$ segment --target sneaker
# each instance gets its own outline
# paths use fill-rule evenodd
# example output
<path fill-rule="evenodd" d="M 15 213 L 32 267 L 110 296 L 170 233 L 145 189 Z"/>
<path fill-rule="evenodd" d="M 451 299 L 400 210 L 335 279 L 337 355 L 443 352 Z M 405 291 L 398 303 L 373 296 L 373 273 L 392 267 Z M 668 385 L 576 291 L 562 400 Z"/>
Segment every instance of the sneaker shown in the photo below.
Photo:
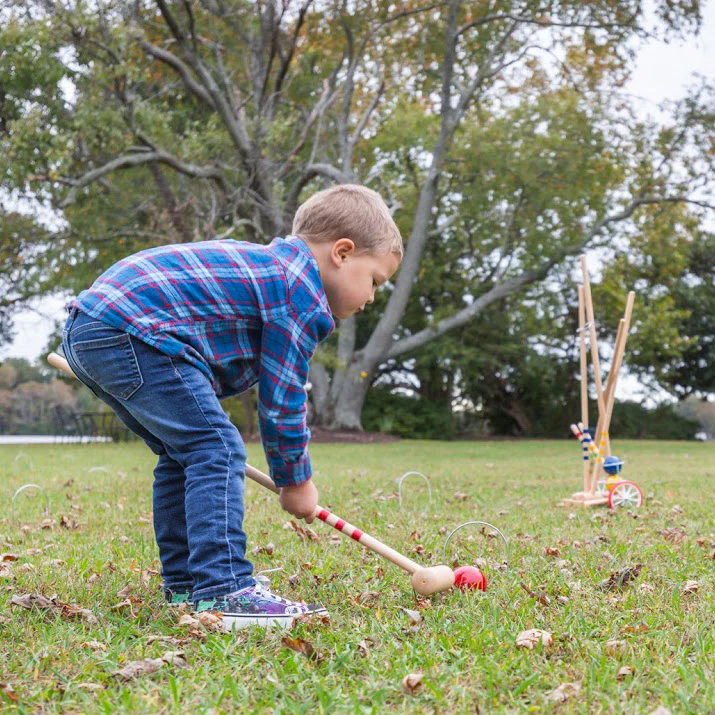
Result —
<path fill-rule="evenodd" d="M 196 612 L 209 611 L 217 611 L 223 615 L 223 629 L 229 633 L 233 628 L 239 629 L 250 625 L 257 625 L 268 628 L 274 625 L 281 628 L 289 628 L 298 615 L 328 615 L 327 609 L 315 604 L 308 604 L 289 600 L 276 595 L 263 585 L 257 583 L 244 589 L 222 597 L 198 601 L 195 605 Z"/>
<path fill-rule="evenodd" d="M 170 606 L 177 606 L 184 604 L 192 605 L 191 596 L 191 591 L 186 590 L 182 591 L 173 591 L 169 589 L 164 592 L 167 604 Z"/>

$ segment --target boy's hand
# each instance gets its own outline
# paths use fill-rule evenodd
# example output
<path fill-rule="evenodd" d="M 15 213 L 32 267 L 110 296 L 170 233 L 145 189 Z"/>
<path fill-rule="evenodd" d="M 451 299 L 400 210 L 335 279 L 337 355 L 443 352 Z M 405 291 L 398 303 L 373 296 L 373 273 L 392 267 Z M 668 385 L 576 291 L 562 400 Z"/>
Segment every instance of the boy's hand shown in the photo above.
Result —
<path fill-rule="evenodd" d="M 307 523 L 311 523 L 315 520 L 313 514 L 318 502 L 318 491 L 311 479 L 296 486 L 284 487 L 280 489 L 279 501 L 282 508 L 289 513 L 298 518 L 303 518 Z"/>

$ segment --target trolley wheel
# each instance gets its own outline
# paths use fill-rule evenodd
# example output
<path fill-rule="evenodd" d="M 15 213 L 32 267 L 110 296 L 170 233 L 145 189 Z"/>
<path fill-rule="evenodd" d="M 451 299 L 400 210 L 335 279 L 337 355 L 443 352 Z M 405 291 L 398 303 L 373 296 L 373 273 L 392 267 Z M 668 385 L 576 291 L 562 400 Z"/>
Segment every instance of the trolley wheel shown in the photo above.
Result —
<path fill-rule="evenodd" d="M 635 508 L 639 508 L 643 502 L 643 494 L 639 486 L 631 481 L 618 481 L 609 492 L 608 501 L 609 507 L 613 509 L 626 507 Z"/>

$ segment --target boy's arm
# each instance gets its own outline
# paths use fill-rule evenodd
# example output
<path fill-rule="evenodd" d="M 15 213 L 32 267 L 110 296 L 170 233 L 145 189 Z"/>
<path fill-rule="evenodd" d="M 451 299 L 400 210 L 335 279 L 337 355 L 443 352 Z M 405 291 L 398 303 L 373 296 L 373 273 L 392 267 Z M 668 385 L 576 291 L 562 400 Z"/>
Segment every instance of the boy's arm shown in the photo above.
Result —
<path fill-rule="evenodd" d="M 305 482 L 312 477 L 310 460 L 307 449 L 310 433 L 307 424 L 307 398 L 306 387 L 309 371 L 309 361 L 313 355 L 317 344 L 329 335 L 334 325 L 332 319 L 321 310 L 303 315 L 295 314 L 275 319 L 264 324 L 261 348 L 259 380 L 258 409 L 260 432 L 271 476 L 278 487 L 292 486 Z"/>

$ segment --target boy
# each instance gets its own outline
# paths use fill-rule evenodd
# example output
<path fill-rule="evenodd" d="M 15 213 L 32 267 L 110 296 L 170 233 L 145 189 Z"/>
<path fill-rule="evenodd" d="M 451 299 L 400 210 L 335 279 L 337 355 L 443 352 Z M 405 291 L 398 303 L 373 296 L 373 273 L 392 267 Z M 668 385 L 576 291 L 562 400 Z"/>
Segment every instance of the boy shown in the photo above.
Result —
<path fill-rule="evenodd" d="M 117 262 L 68 305 L 69 317 L 63 332 L 63 350 L 75 373 L 158 457 L 153 488 L 154 528 L 160 555 L 165 596 L 171 604 L 192 600 L 197 611 L 220 610 L 226 630 L 251 624 L 289 626 L 297 614 L 326 612 L 320 607 L 278 597 L 252 579 L 253 566 L 246 558 L 246 536 L 242 529 L 246 452 L 241 437 L 218 402 L 259 383 L 259 427 L 271 475 L 280 490 L 280 506 L 294 516 L 311 521 L 319 494 L 311 479 L 306 418 L 308 363 L 319 343 L 329 337 L 335 326 L 334 318 L 347 319 L 373 301 L 376 289 L 395 273 L 403 255 L 402 238 L 383 201 L 374 191 L 355 185 L 339 185 L 313 195 L 296 213 L 292 237 L 275 239 L 269 246 L 226 240 L 164 246 L 143 251 Z"/>

